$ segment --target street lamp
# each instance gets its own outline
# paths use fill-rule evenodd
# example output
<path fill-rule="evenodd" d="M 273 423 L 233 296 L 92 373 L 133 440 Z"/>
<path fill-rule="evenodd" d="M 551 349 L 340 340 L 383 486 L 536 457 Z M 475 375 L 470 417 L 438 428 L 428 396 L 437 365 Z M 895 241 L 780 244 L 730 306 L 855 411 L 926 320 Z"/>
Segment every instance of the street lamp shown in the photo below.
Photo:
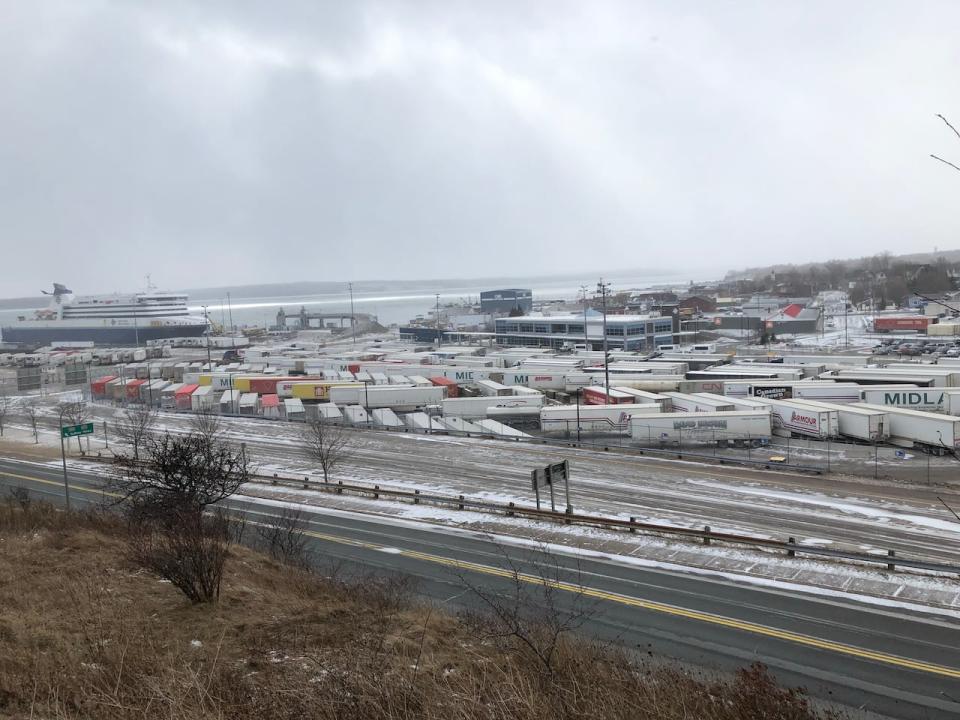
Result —
<path fill-rule="evenodd" d="M 609 362 L 608 347 L 607 324 L 606 297 L 610 287 L 610 283 L 604 283 L 601 278 L 597 286 L 597 292 L 601 295 L 603 324 L 602 326 L 603 334 L 604 369 L 605 373 L 605 387 L 604 404 L 609 404 L 609 393 L 610 389 L 609 378 Z"/>
<path fill-rule="evenodd" d="M 212 368 L 210 349 L 210 324 L 208 310 L 208 306 L 203 304 L 202 308 L 203 308 L 206 321 L 206 329 L 205 333 L 208 364 L 207 362 L 207 371 L 210 372 Z"/>

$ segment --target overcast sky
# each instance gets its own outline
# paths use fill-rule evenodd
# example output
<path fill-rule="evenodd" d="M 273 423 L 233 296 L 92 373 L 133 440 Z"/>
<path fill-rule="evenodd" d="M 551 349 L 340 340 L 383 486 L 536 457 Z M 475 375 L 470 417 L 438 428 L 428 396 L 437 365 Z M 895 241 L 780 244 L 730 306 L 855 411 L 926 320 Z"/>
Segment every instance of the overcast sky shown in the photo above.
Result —
<path fill-rule="evenodd" d="M 589 279 L 604 268 L 673 269 L 700 277 L 747 265 L 960 247 L 960 174 L 928 158 L 931 151 L 960 162 L 960 143 L 934 115 L 940 111 L 960 123 L 960 2 L 743 2 L 389 2 L 296 0 L 269 2 L 0 1 L 0 296 L 32 295 L 56 279 L 83 293 L 138 289 L 147 271 L 164 288 L 281 281 L 529 275 L 584 270 Z"/>

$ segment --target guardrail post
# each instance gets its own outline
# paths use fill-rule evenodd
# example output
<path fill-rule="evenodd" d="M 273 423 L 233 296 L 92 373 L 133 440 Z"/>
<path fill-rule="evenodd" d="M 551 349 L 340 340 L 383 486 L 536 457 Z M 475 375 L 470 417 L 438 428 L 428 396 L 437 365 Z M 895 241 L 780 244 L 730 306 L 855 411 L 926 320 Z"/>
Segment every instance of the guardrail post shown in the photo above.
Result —
<path fill-rule="evenodd" d="M 270 483 L 273 485 L 277 485 L 278 483 L 278 474 L 274 473 Z"/>
<path fill-rule="evenodd" d="M 514 516 L 514 512 L 513 512 L 512 508 L 514 508 L 514 502 L 510 501 L 512 502 L 509 502 L 508 507 L 510 508 L 507 512 L 507 516 L 511 517 Z"/>
<path fill-rule="evenodd" d="M 795 549 L 791 548 L 787 550 L 788 557 L 795 557 L 796 553 Z M 788 537 L 788 544 L 792 545 L 796 543 L 796 539 L 793 537 Z"/>
<path fill-rule="evenodd" d="M 895 550 L 888 550 L 887 554 L 891 561 L 887 565 L 887 569 L 890 571 L 894 571 L 896 567 L 895 563 L 891 560 L 895 557 Z"/>
<path fill-rule="evenodd" d="M 342 494 L 343 489 L 342 487 L 343 483 L 341 479 L 340 481 L 337 482 L 337 494 Z"/>
<path fill-rule="evenodd" d="M 711 529 L 709 525 L 704 526 L 704 531 L 703 544 L 709 546 L 711 543 L 711 536 L 710 538 Z"/>
<path fill-rule="evenodd" d="M 374 499 L 379 499 L 379 485 L 374 485 L 374 493 L 373 495 Z"/>
<path fill-rule="evenodd" d="M 629 532 L 632 533 L 636 533 L 636 528 L 632 526 L 634 525 L 636 521 L 635 517 L 631 516 L 629 520 L 630 522 L 631 527 L 629 528 Z"/>
<path fill-rule="evenodd" d="M 458 498 L 459 502 L 458 503 L 458 509 L 463 511 L 464 507 L 464 496 L 459 494 Z"/>
<path fill-rule="evenodd" d="M 420 502 L 420 497 L 419 499 L 420 491 L 418 490 L 414 490 L 414 501 L 413 499 L 414 504 L 419 504 Z"/>

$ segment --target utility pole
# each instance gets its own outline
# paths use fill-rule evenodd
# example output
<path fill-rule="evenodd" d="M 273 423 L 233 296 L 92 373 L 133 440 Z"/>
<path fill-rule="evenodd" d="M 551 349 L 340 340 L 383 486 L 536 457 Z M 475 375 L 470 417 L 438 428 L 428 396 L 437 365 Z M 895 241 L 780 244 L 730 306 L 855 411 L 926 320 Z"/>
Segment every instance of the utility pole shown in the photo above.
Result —
<path fill-rule="evenodd" d="M 848 317 L 849 299 L 847 294 L 845 292 L 844 297 L 844 336 L 845 340 L 844 344 L 845 350 L 848 346 Z"/>
<path fill-rule="evenodd" d="M 351 332 L 353 343 L 356 346 L 356 325 L 354 307 L 354 300 L 353 296 L 352 283 L 348 283 L 348 287 L 350 296 L 351 327 Z"/>
<path fill-rule="evenodd" d="M 63 475 L 65 494 L 65 501 L 67 510 L 69 511 L 71 507 L 68 476 L 65 454 L 65 448 L 63 434 L 63 414 L 62 410 L 59 414 L 59 429 L 61 448 Z"/>
<path fill-rule="evenodd" d="M 440 294 L 436 292 L 435 297 L 436 302 L 435 309 L 436 321 L 437 341 L 438 350 L 442 344 L 441 325 L 439 300 Z"/>
<path fill-rule="evenodd" d="M 588 287 L 585 285 L 581 285 L 580 288 L 582 296 L 584 315 L 584 340 L 585 338 L 584 346 L 585 352 L 590 350 L 589 336 L 587 322 L 588 300 Z"/>
<path fill-rule="evenodd" d="M 203 308 L 206 321 L 206 329 L 205 333 L 207 356 L 207 369 L 209 373 L 212 368 L 210 348 L 210 324 L 207 305 L 203 305 L 202 308 Z"/>
<path fill-rule="evenodd" d="M 610 388 L 609 381 L 609 360 L 608 347 L 607 324 L 606 298 L 610 285 L 609 283 L 604 283 L 601 278 L 597 286 L 597 292 L 600 293 L 602 302 L 603 326 L 602 324 L 603 336 L 604 370 L 605 374 L 605 387 L 604 404 L 609 404 L 609 392 Z"/>
<path fill-rule="evenodd" d="M 232 315 L 232 311 L 231 296 L 229 290 L 227 293 L 227 302 L 229 318 L 230 325 L 232 333 L 235 333 L 236 329 L 233 323 Z"/>

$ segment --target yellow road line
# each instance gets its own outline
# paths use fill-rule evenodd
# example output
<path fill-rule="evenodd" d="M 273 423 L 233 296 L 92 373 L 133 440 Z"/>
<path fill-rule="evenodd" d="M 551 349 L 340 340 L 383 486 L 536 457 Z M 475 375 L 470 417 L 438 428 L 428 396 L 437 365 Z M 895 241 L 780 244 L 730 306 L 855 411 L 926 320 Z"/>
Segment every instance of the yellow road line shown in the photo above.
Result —
<path fill-rule="evenodd" d="M 643 599 L 523 573 L 516 573 L 505 569 L 412 550 L 407 550 L 325 533 L 308 530 L 304 534 L 314 538 L 343 545 L 378 551 L 389 549 L 393 552 L 410 558 L 445 566 L 552 588 L 624 605 L 730 628 L 836 653 L 942 676 L 960 679 L 960 669 L 926 662 L 797 633 L 724 616 Z M 0 475 L 60 486 L 61 482 L 1 471 Z M 96 494 L 118 495 L 89 488 L 77 487 L 76 490 Z M 269 513 L 257 512 L 268 517 Z"/>

